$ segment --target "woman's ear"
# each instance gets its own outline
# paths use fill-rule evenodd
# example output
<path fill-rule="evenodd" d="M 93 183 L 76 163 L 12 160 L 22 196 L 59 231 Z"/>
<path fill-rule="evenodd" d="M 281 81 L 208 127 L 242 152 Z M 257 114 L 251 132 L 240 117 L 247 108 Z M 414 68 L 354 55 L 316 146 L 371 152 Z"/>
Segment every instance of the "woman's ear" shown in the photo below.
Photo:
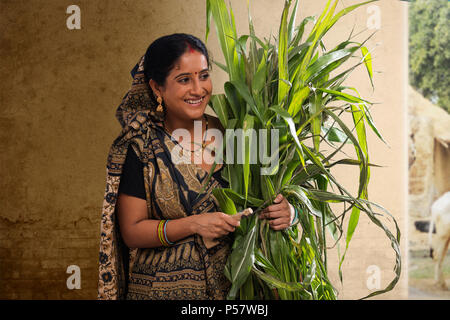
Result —
<path fill-rule="evenodd" d="M 150 79 L 149 81 L 149 85 L 153 92 L 156 97 L 162 97 L 161 88 L 153 79 Z"/>

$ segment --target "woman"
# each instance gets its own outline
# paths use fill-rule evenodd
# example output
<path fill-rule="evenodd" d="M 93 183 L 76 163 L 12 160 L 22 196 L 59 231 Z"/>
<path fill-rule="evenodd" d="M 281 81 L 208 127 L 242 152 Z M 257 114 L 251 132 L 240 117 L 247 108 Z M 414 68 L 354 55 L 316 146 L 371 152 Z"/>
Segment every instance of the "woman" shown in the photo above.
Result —
<path fill-rule="evenodd" d="M 224 277 L 223 269 L 232 244 L 232 233 L 239 224 L 239 220 L 220 211 L 218 204 L 211 191 L 218 187 L 227 187 L 227 182 L 220 177 L 221 167 L 215 172 L 204 190 L 202 188 L 211 167 L 211 160 L 203 156 L 205 150 L 213 148 L 214 144 L 208 136 L 208 129 L 218 129 L 223 131 L 218 120 L 204 113 L 212 93 L 209 56 L 204 44 L 196 37 L 184 34 L 172 34 L 158 39 L 150 45 L 146 53 L 132 71 L 133 83 L 118 109 L 116 115 L 123 128 L 121 135 L 114 142 L 109 153 L 107 169 L 107 183 L 102 216 L 98 299 L 224 299 L 231 283 Z M 292 220 L 292 206 L 279 194 L 274 205 L 267 207 L 260 217 L 270 219 L 272 229 L 279 230 L 289 227 Z M 175 147 L 181 148 L 189 154 L 190 163 L 174 162 L 172 156 Z M 185 129 L 190 135 L 190 141 L 178 141 L 172 135 L 176 129 Z M 202 135 L 194 134 L 201 128 Z"/>

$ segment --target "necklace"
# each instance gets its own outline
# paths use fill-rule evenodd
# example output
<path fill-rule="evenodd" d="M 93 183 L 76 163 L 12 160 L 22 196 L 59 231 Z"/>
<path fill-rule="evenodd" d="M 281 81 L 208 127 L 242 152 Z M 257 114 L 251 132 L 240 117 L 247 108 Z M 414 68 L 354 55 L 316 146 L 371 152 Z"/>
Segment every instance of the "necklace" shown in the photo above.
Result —
<path fill-rule="evenodd" d="M 196 150 L 187 150 L 190 151 L 192 153 L 196 153 L 201 150 L 204 150 L 206 147 L 206 140 L 208 128 L 208 119 L 206 115 L 204 113 L 203 116 L 205 120 L 205 132 L 201 145 L 201 147 Z M 186 150 L 180 143 L 173 138 L 172 137 L 164 122 L 163 121 L 163 126 L 166 132 L 170 135 L 171 139 L 177 142 L 183 150 Z M 191 141 L 191 143 L 195 144 L 196 143 Z"/>

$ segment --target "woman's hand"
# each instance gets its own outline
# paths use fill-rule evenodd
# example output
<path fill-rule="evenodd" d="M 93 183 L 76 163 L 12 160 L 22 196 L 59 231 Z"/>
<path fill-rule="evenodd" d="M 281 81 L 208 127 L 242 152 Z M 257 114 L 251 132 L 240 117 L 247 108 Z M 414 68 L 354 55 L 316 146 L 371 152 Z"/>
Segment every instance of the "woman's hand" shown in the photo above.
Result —
<path fill-rule="evenodd" d="M 269 206 L 263 210 L 259 216 L 262 219 L 269 219 L 269 223 L 270 227 L 274 230 L 282 230 L 290 227 L 294 214 L 295 214 L 294 209 L 292 206 L 282 194 L 278 194 L 274 200 L 274 204 Z"/>
<path fill-rule="evenodd" d="M 226 235 L 231 232 L 234 232 L 236 227 L 240 224 L 239 220 L 233 218 L 233 217 L 222 212 L 208 212 L 193 216 L 192 230 L 194 234 L 196 233 L 207 239 L 212 239 L 219 238 Z"/>

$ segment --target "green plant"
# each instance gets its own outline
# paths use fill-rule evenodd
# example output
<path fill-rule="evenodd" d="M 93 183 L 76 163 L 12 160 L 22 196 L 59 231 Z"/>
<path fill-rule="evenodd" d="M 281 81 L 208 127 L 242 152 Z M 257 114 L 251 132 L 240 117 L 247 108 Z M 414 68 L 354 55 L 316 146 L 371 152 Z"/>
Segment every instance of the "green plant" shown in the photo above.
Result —
<path fill-rule="evenodd" d="M 207 0 L 207 41 L 212 16 L 226 64 L 214 62 L 229 74 L 229 79 L 224 86 L 224 93 L 212 96 L 211 105 L 225 129 L 249 131 L 266 129 L 263 137 L 269 146 L 272 138 L 278 138 L 278 145 L 269 153 L 280 161 L 268 174 L 261 174 L 260 168 L 269 168 L 260 160 L 253 163 L 250 158 L 261 150 L 253 135 L 243 135 L 243 164 L 235 160 L 225 164 L 223 176 L 231 186 L 226 189 L 217 189 L 213 192 L 225 213 L 234 214 L 249 206 L 254 208 L 256 214 L 243 219 L 235 234 L 234 244 L 225 269 L 226 275 L 232 283 L 228 299 L 336 299 L 337 293 L 327 276 L 327 254 L 326 229 L 330 232 L 335 246 L 345 232 L 345 250 L 340 258 L 339 271 L 342 280 L 341 266 L 362 211 L 388 236 L 396 255 L 395 277 L 385 289 L 371 293 L 368 297 L 391 290 L 399 279 L 401 267 L 399 243 L 400 232 L 394 218 L 396 237 L 379 219 L 373 208 L 377 208 L 390 216 L 386 210 L 368 200 L 368 185 L 370 177 L 370 167 L 365 128 L 370 127 L 379 138 L 383 139 L 374 124 L 369 111 L 370 102 L 360 97 L 357 89 L 342 84 L 353 70 L 361 65 L 365 66 L 372 84 L 372 67 L 371 56 L 364 44 L 346 39 L 330 50 L 326 50 L 322 38 L 342 16 L 363 5 L 374 1 L 369 1 L 335 11 L 338 0 L 329 0 L 319 18 L 307 17 L 296 27 L 297 0 L 289 17 L 289 12 L 292 0 L 285 1 L 277 40 L 272 42 L 271 38 L 263 40 L 257 37 L 249 13 L 249 35 L 237 36 L 232 8 L 228 9 L 223 0 Z M 272 202 L 278 193 L 282 193 L 293 205 L 300 209 L 299 224 L 302 232 L 295 226 L 281 232 L 270 229 L 266 220 L 257 219 L 257 213 Z M 353 165 L 359 167 L 359 188 L 356 197 L 347 191 L 332 174 L 330 168 L 339 165 Z M 335 159 L 345 144 L 353 144 L 357 159 Z M 344 203 L 348 205 L 339 216 L 333 213 L 329 203 Z M 335 71 L 352 57 L 360 53 L 358 62 L 341 71 Z M 352 115 L 354 128 L 349 128 L 340 116 L 346 112 Z M 325 142 L 333 151 L 323 155 L 319 146 Z M 346 233 L 343 226 L 344 218 L 349 211 L 350 215 Z M 313 24 L 309 34 L 305 35 L 305 27 L 309 23 Z M 224 140 L 222 154 L 230 139 L 226 136 Z M 278 137 L 274 133 L 273 129 L 278 129 Z"/>

